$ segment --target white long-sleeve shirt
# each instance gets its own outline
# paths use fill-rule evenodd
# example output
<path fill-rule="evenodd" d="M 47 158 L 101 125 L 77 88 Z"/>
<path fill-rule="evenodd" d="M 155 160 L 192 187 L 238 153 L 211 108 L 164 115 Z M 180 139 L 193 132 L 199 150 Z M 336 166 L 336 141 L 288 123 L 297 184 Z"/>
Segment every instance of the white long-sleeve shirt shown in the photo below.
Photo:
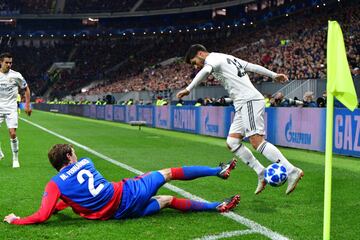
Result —
<path fill-rule="evenodd" d="M 229 97 L 233 100 L 236 111 L 240 109 L 243 104 L 251 100 L 260 100 L 264 99 L 263 95 L 257 90 L 251 82 L 247 73 L 247 71 L 256 73 L 273 78 L 275 78 L 277 74 L 259 65 L 249 63 L 245 61 L 230 55 L 219 53 L 210 53 L 205 60 L 204 66 L 197 74 L 193 80 L 186 89 L 190 91 L 211 74 L 220 82 L 229 93 Z"/>
<path fill-rule="evenodd" d="M 17 110 L 17 102 L 18 88 L 19 88 L 23 89 L 27 87 L 27 83 L 23 77 L 19 72 L 14 71 L 10 69 L 9 72 L 5 73 L 0 72 L 0 113 L 7 114 Z"/>

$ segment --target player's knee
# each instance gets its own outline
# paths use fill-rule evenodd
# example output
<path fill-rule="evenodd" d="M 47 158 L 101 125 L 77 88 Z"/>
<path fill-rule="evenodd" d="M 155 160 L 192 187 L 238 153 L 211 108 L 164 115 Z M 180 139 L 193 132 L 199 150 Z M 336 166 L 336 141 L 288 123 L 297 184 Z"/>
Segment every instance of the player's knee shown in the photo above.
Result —
<path fill-rule="evenodd" d="M 252 136 L 249 139 L 250 142 L 254 149 L 257 149 L 262 142 L 264 141 L 264 137 L 261 135 L 256 134 Z"/>
<path fill-rule="evenodd" d="M 173 199 L 173 196 L 167 195 L 157 195 L 159 196 L 154 196 L 155 200 L 156 199 L 159 204 L 160 208 L 162 208 L 170 206 L 171 203 Z"/>
<path fill-rule="evenodd" d="M 235 152 L 240 148 L 241 144 L 241 142 L 239 138 L 229 137 L 228 136 L 226 142 L 228 147 L 230 151 Z"/>
<path fill-rule="evenodd" d="M 16 132 L 12 131 L 10 131 L 9 134 L 11 139 L 15 139 L 16 137 Z"/>
<path fill-rule="evenodd" d="M 170 181 L 172 176 L 171 173 L 171 169 L 169 168 L 165 169 L 163 169 L 159 171 L 160 173 L 161 174 L 162 174 L 165 180 L 166 181 Z"/>

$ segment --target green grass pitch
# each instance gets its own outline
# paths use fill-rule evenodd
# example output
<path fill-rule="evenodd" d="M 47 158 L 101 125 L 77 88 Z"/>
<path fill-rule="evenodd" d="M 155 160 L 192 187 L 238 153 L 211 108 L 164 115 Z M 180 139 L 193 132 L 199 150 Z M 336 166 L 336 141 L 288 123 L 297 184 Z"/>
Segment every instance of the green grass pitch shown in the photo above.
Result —
<path fill-rule="evenodd" d="M 294 192 L 290 196 L 285 195 L 286 186 L 276 188 L 269 186 L 258 196 L 254 195 L 257 179 L 255 173 L 240 161 L 228 180 L 211 177 L 188 181 L 172 181 L 171 184 L 185 191 L 209 201 L 217 201 L 240 192 L 242 200 L 235 213 L 289 239 L 322 239 L 323 219 L 324 154 L 310 151 L 281 148 L 281 150 L 290 161 L 304 170 L 305 175 Z M 226 149 L 224 139 L 201 136 L 143 127 L 139 132 L 138 127 L 132 127 L 125 124 L 101 121 L 58 114 L 35 111 L 32 117 L 20 116 L 39 125 L 88 147 L 99 153 L 143 172 L 165 168 L 186 165 L 203 165 L 216 166 L 221 161 L 228 161 L 233 155 Z M 217 213 L 181 213 L 171 209 L 166 209 L 156 215 L 140 219 L 126 220 L 93 221 L 82 219 L 68 209 L 61 213 L 53 216 L 44 224 L 28 226 L 16 226 L 5 223 L 0 223 L 0 239 L 163 239 L 193 239 L 239 231 L 244 233 L 249 227 Z M 4 123 L 0 129 L 0 139 L 5 158 L 0 161 L 0 218 L 12 212 L 20 216 L 26 216 L 38 210 L 45 185 L 56 172 L 50 165 L 47 159 L 47 152 L 52 145 L 66 141 L 19 119 L 18 137 L 20 142 L 20 169 L 12 169 L 11 155 L 8 132 Z M 360 239 L 360 199 L 360 162 L 358 158 L 334 156 L 333 163 L 332 212 L 331 239 Z M 118 181 L 126 177 L 131 177 L 136 175 L 76 146 L 78 157 L 86 156 L 91 158 L 104 177 L 111 181 Z M 260 233 L 250 231 L 243 235 L 236 235 L 226 239 L 270 239 Z M 163 187 L 158 194 L 180 195 Z M 255 152 L 256 157 L 266 166 L 271 163 Z"/>

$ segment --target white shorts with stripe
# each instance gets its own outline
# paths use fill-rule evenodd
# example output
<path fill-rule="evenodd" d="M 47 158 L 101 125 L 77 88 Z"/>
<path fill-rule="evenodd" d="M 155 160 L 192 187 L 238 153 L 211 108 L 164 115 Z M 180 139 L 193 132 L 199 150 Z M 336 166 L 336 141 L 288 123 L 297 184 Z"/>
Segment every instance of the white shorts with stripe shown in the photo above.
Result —
<path fill-rule="evenodd" d="M 232 123 L 230 127 L 229 134 L 234 133 L 239 133 L 244 137 L 248 137 L 257 134 L 261 135 L 265 135 L 264 118 L 265 104 L 265 100 L 253 100 L 247 102 L 236 112 Z"/>
<path fill-rule="evenodd" d="M 5 113 L 0 113 L 0 125 L 2 124 L 5 119 L 6 124 L 8 129 L 13 128 L 18 128 L 18 115 L 17 111 L 14 111 L 14 112 L 3 114 Z"/>

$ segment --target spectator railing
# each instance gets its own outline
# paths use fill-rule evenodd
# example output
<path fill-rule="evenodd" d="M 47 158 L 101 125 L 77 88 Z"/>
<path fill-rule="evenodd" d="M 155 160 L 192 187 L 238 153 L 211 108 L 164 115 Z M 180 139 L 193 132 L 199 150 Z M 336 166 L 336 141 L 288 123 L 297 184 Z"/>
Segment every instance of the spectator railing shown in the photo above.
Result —
<path fill-rule="evenodd" d="M 317 79 L 311 79 L 307 80 L 294 80 L 289 83 L 280 89 L 275 93 L 272 95 L 275 96 L 277 92 L 282 92 L 285 98 L 290 98 L 301 97 L 305 94 L 303 93 L 310 91 L 316 93 L 318 92 L 317 85 Z"/>

